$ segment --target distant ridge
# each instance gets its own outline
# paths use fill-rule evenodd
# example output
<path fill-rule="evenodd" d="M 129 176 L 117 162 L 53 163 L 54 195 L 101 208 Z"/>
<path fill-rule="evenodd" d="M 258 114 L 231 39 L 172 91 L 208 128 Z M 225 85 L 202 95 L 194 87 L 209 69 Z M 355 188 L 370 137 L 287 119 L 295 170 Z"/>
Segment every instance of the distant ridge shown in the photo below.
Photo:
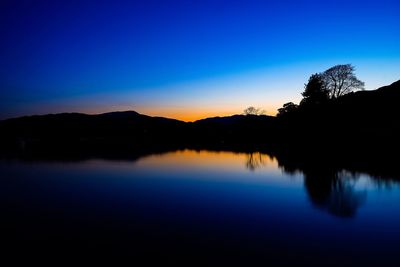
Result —
<path fill-rule="evenodd" d="M 207 118 L 198 120 L 193 123 L 220 123 L 229 124 L 242 120 L 250 119 L 260 121 L 265 120 L 269 120 L 273 118 L 272 116 L 264 115 L 231 115 L 233 116 L 229 116 L 219 117 L 221 116 Z"/>
<path fill-rule="evenodd" d="M 313 146 L 321 149 L 338 146 L 378 147 L 384 145 L 394 147 L 399 146 L 400 126 L 400 109 L 398 108 L 400 99 L 400 80 L 391 84 L 372 91 L 362 91 L 348 94 L 332 100 L 325 105 L 303 109 L 283 117 L 277 117 L 262 115 L 237 115 L 222 117 L 207 118 L 193 122 L 185 122 L 173 119 L 144 115 L 134 111 L 122 111 L 91 115 L 76 113 L 68 113 L 28 116 L 0 121 L 0 151 L 28 150 L 63 149 L 94 149 L 111 148 L 115 150 L 132 146 L 177 146 L 181 147 L 192 146 L 256 145 L 279 146 Z"/>
<path fill-rule="evenodd" d="M 83 149 L 89 151 L 126 149 L 127 147 L 147 145 L 158 146 L 167 144 L 172 145 L 182 140 L 181 138 L 185 131 L 185 123 L 181 121 L 159 117 L 153 117 L 140 114 L 134 111 L 124 111 L 122 112 L 114 112 L 95 115 L 90 115 L 78 113 L 68 113 L 28 116 L 0 121 L 0 150 L 11 151 L 47 151 L 49 150 L 53 152 L 66 151 L 73 153 L 78 152 Z"/>

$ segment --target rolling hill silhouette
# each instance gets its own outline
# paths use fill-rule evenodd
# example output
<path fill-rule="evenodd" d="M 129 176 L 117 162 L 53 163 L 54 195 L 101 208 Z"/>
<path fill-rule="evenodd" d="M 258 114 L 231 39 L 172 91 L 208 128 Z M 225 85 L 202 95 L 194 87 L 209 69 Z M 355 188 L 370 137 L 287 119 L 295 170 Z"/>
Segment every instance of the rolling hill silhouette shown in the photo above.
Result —
<path fill-rule="evenodd" d="M 101 151 L 116 152 L 119 150 L 129 149 L 135 146 L 141 146 L 145 144 L 148 146 L 161 146 L 166 145 L 173 146 L 177 141 L 181 142 L 180 136 L 184 136 L 186 123 L 180 121 L 159 117 L 152 117 L 132 111 L 116 112 L 95 115 L 89 115 L 77 113 L 70 113 L 54 114 L 38 116 L 30 116 L 7 120 L 0 122 L 1 140 L 1 144 L 2 150 L 10 152 L 39 151 L 45 153 L 63 152 L 70 153 L 86 153 L 90 152 L 97 153 Z"/>
<path fill-rule="evenodd" d="M 324 150 L 340 147 L 347 149 L 351 147 L 359 148 L 366 147 L 370 148 L 399 147 L 398 137 L 400 133 L 400 111 L 397 105 L 400 98 L 400 80 L 390 85 L 371 91 L 362 91 L 350 94 L 334 99 L 323 105 L 304 108 L 282 117 L 276 117 L 261 115 L 237 115 L 226 117 L 209 118 L 189 123 L 177 120 L 143 115 L 133 111 L 107 113 L 96 115 L 89 115 L 77 113 L 68 113 L 37 116 L 30 116 L 0 121 L 0 151 L 4 152 L 40 150 L 58 150 L 114 150 L 143 147 L 149 147 L 158 148 L 162 147 L 241 146 L 295 147 L 302 150 L 312 147 Z"/>

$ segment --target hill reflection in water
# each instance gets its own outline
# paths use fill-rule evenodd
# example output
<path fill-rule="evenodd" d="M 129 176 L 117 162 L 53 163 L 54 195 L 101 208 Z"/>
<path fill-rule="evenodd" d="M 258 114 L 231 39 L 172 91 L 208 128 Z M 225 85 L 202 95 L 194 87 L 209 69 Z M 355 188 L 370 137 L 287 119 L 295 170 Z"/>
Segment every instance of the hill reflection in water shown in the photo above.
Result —
<path fill-rule="evenodd" d="M 378 263 L 393 263 L 397 257 L 396 243 L 400 241 L 398 226 L 400 222 L 400 187 L 396 177 L 378 176 L 369 175 L 364 169 L 358 172 L 353 169 L 339 168 L 304 159 L 300 162 L 281 155 L 258 152 L 251 153 L 198 150 L 180 150 L 163 153 L 150 153 L 123 159 L 96 159 L 60 161 L 26 160 L 0 160 L 1 182 L 1 202 L 4 218 L 5 239 L 11 252 L 23 253 L 27 251 L 78 252 L 95 252 L 104 251 L 111 255 L 131 255 L 133 262 L 145 258 L 163 257 L 166 261 L 179 262 L 199 257 L 205 263 L 260 263 L 291 264 L 312 266 L 324 264 L 327 256 L 331 265 L 341 266 L 345 263 L 366 266 Z"/>

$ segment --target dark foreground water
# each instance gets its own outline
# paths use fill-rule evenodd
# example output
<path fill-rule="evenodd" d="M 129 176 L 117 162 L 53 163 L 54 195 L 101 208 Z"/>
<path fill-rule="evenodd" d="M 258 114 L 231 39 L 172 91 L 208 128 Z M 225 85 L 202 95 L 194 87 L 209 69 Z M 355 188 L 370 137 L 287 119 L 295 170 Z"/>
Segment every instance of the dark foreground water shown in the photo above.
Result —
<path fill-rule="evenodd" d="M 331 172 L 299 172 L 286 173 L 277 160 L 265 154 L 197 151 L 186 150 L 142 157 L 136 160 L 91 160 L 71 162 L 56 162 L 4 160 L 0 162 L 0 181 L 2 254 L 16 259 L 25 258 L 40 260 L 55 256 L 58 261 L 84 255 L 95 260 L 106 258 L 123 259 L 140 266 L 149 265 L 155 262 L 192 264 L 201 263 L 220 266 L 229 264 L 251 266 L 272 263 L 276 265 L 337 266 L 400 266 L 400 185 L 396 180 L 373 177 L 365 173 Z"/>

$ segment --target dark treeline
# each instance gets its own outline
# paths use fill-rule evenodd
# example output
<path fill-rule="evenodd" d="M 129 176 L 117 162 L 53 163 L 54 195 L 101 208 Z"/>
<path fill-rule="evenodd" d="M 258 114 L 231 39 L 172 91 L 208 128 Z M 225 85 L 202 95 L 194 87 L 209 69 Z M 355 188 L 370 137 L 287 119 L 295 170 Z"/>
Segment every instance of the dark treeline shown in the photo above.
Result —
<path fill-rule="evenodd" d="M 132 111 L 96 115 L 74 114 L 62 114 L 26 117 L 8 120 L 0 122 L 0 151 L 14 153 L 48 149 L 53 150 L 114 149 L 118 150 L 133 147 L 166 147 L 176 148 L 192 146 L 231 147 L 239 147 L 258 148 L 268 146 L 282 146 L 330 149 L 339 146 L 347 149 L 358 146 L 366 148 L 393 148 L 398 145 L 397 137 L 400 133 L 399 112 L 396 107 L 400 83 L 398 82 L 391 86 L 374 91 L 357 92 L 331 101 L 325 105 L 305 107 L 299 106 L 292 112 L 276 117 L 261 115 L 235 115 L 230 117 L 210 118 L 191 123 L 187 123 L 175 120 L 145 116 Z"/>

